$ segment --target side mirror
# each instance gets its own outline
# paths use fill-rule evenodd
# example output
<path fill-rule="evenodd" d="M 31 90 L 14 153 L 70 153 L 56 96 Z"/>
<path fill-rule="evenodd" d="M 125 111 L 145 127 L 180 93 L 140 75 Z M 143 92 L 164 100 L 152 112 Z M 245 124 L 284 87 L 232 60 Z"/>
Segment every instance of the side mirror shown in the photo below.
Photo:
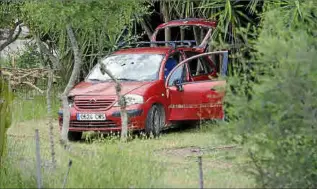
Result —
<path fill-rule="evenodd" d="M 180 79 L 176 79 L 173 83 L 173 84 L 177 89 L 177 90 L 181 92 L 182 91 L 184 90 L 183 87 L 182 83 Z"/>

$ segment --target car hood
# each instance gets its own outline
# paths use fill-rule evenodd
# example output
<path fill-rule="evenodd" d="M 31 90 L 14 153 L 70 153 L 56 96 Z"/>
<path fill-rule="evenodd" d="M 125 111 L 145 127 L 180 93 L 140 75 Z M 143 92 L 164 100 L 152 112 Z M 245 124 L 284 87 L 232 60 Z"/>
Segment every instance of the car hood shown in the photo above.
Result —
<path fill-rule="evenodd" d="M 77 85 L 71 90 L 69 95 L 72 96 L 85 96 L 85 95 L 89 96 L 100 95 L 115 96 L 116 92 L 115 88 L 116 84 L 113 82 L 82 82 Z M 150 84 L 152 82 L 121 82 L 122 89 L 121 90 L 121 94 L 126 94 L 142 87 Z"/>

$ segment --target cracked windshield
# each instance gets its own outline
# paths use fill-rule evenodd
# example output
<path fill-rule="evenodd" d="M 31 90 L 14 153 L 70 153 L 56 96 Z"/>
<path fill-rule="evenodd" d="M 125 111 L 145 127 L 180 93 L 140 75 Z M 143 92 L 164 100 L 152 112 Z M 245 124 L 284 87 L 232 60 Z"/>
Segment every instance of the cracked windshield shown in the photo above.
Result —
<path fill-rule="evenodd" d="M 105 65 L 108 70 L 113 74 L 115 78 L 119 80 L 134 81 L 152 81 L 158 79 L 158 73 L 160 66 L 161 62 L 164 57 L 163 55 L 155 54 L 118 54 L 120 55 L 115 55 L 107 57 L 100 62 Z M 102 74 L 100 70 L 100 63 L 94 67 L 90 74 L 88 75 L 87 80 L 94 81 L 107 81 L 112 79 L 106 74 Z"/>

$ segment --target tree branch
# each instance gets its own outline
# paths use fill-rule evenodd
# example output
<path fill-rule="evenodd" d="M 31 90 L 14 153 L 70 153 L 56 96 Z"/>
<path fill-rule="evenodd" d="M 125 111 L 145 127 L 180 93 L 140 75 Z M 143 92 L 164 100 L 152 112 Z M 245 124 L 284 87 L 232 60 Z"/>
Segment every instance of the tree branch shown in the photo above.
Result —
<path fill-rule="evenodd" d="M 42 94 L 45 92 L 39 88 L 31 83 L 26 81 L 27 82 L 22 82 L 20 83 L 25 84 L 35 89 L 41 93 Z"/>
<path fill-rule="evenodd" d="M 67 85 L 64 91 L 64 94 L 67 96 L 71 89 L 74 85 L 79 75 L 81 66 L 82 64 L 81 55 L 77 41 L 72 28 L 70 24 L 69 23 L 66 27 L 68 36 L 70 40 L 74 56 L 74 67 L 71 76 Z"/>
<path fill-rule="evenodd" d="M 49 48 L 44 45 L 44 42 L 41 41 L 38 35 L 37 34 L 35 38 L 37 43 L 37 44 L 40 50 L 40 52 L 46 55 L 53 65 L 53 69 L 60 68 L 60 63 L 59 59 L 55 56 L 53 54 L 49 49 Z"/>
<path fill-rule="evenodd" d="M 23 21 L 19 21 L 15 23 L 13 28 L 9 31 L 9 35 L 8 37 L 3 44 L 0 45 L 0 51 L 1 51 L 6 47 L 12 43 L 17 40 L 18 37 L 22 31 L 22 27 L 21 29 L 20 25 L 22 22 Z M 18 33 L 15 36 L 14 34 L 15 30 L 19 27 Z"/>

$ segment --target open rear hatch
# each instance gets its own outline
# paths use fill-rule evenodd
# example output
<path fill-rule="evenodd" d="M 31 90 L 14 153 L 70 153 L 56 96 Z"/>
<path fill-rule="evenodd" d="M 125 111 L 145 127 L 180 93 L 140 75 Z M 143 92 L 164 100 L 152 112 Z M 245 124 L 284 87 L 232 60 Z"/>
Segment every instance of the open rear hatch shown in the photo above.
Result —
<path fill-rule="evenodd" d="M 167 41 L 175 41 L 180 42 L 184 41 L 184 44 L 192 44 L 192 47 L 204 53 L 208 45 L 209 40 L 216 26 L 216 22 L 204 19 L 194 18 L 187 18 L 189 19 L 173 20 L 162 24 L 157 27 L 154 32 L 151 40 L 152 42 Z M 166 27 L 170 31 L 170 35 L 167 34 Z"/>

